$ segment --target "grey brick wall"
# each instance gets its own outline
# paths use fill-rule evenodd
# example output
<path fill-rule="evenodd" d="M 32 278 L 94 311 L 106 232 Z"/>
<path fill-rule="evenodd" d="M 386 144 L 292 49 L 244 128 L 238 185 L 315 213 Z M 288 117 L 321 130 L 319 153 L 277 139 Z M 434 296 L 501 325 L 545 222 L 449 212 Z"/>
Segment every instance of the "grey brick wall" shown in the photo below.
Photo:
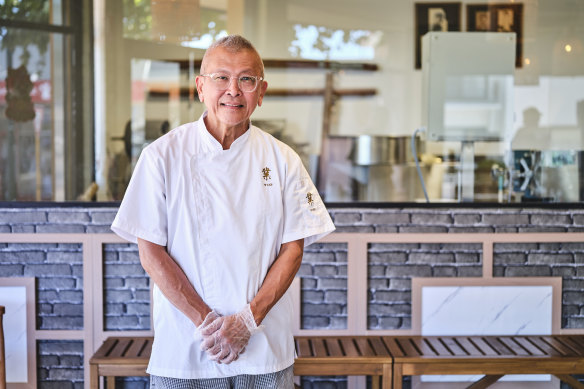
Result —
<path fill-rule="evenodd" d="M 408 207 L 383 209 L 361 208 L 329 208 L 338 232 L 410 233 L 444 232 L 453 233 L 562 232 L 584 232 L 584 209 L 480 208 Z M 370 329 L 406 329 L 411 327 L 411 278 L 416 276 L 435 277 L 481 277 L 482 260 L 479 245 L 449 244 L 427 245 L 403 245 L 371 244 L 368 249 L 368 321 Z M 80 245 L 17 245 L 0 242 L 0 277 L 37 277 L 37 329 L 81 329 L 83 325 L 82 294 L 82 258 Z M 496 245 L 494 275 L 498 277 L 562 275 L 564 282 L 562 317 L 565 328 L 584 328 L 584 250 L 581 244 L 539 244 L 535 242 L 527 245 Z M 307 249 L 300 273 L 302 280 L 302 328 L 321 329 L 346 328 L 347 247 L 343 244 L 315 244 Z M 127 243 L 104 246 L 105 263 L 104 268 L 105 328 L 109 330 L 140 330 L 150 328 L 149 280 L 140 267 L 136 247 Z M 0 233 L 109 233 L 116 208 L 0 208 Z M 82 365 L 73 366 L 82 356 L 82 343 L 65 341 L 39 341 L 39 388 L 80 388 L 82 384 Z M 304 378 L 303 386 L 307 388 L 346 388 L 346 380 L 339 377 Z M 119 380 L 121 388 L 147 388 L 147 380 L 139 378 Z"/>
<path fill-rule="evenodd" d="M 0 230 L 6 232 L 21 233 L 111 233 L 110 226 L 116 212 L 115 208 L 4 208 L 0 210 Z"/>
<path fill-rule="evenodd" d="M 104 260 L 104 330 L 147 330 L 151 328 L 150 319 L 150 279 L 140 264 L 137 245 L 133 244 L 105 244 L 103 248 Z"/>
<path fill-rule="evenodd" d="M 482 258 L 480 244 L 397 244 L 373 243 L 368 246 L 368 329 L 411 329 L 411 278 L 416 277 L 482 277 Z"/>
<path fill-rule="evenodd" d="M 584 243 L 534 243 L 520 244 L 494 244 L 494 264 L 493 275 L 497 277 L 518 277 L 527 276 L 531 277 L 546 276 L 563 277 L 562 302 L 562 328 L 584 328 Z"/>
<path fill-rule="evenodd" d="M 39 389 L 82 389 L 84 384 L 84 376 L 83 363 L 83 341 L 41 340 L 37 342 L 37 377 Z"/>
<path fill-rule="evenodd" d="M 522 232 L 584 232 L 584 209 L 563 209 L 559 207 L 555 209 L 523 208 L 464 208 L 426 207 L 424 208 L 394 208 L 382 209 L 360 208 L 333 208 L 329 210 L 337 228 L 337 232 L 370 232 L 385 233 L 399 232 L 406 233 L 412 232 L 453 233 L 499 233 Z"/>
<path fill-rule="evenodd" d="M 299 274 L 301 278 L 301 306 L 302 312 L 301 327 L 307 329 L 342 329 L 347 328 L 347 244 L 325 243 L 316 243 L 306 248 Z"/>
<path fill-rule="evenodd" d="M 37 312 L 36 325 L 39 330 L 48 330 L 83 329 L 83 266 L 82 247 L 78 244 L 37 244 L 33 243 L 19 244 L 12 243 L 0 245 L 0 277 L 36 277 Z"/>

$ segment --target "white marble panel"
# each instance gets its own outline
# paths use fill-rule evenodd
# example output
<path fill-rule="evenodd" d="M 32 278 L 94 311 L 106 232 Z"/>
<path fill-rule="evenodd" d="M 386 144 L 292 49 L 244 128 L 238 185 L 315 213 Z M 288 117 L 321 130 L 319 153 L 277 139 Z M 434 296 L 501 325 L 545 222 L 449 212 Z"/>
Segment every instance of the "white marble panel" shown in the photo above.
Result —
<path fill-rule="evenodd" d="M 514 335 L 551 334 L 552 328 L 552 286 L 424 286 L 422 290 L 422 335 Z"/>
<path fill-rule="evenodd" d="M 517 335 L 552 334 L 552 286 L 424 286 L 422 290 L 421 331 L 424 336 L 441 335 Z M 470 376 L 455 375 L 451 376 L 421 376 L 421 382 L 475 382 L 483 376 Z M 543 375 L 509 375 L 502 378 L 501 381 L 549 381 L 551 376 Z"/>
<path fill-rule="evenodd" d="M 6 364 L 6 374 L 8 383 L 26 383 L 28 379 L 27 363 L 28 359 L 27 350 L 27 341 L 26 288 L 23 286 L 0 286 L 0 305 L 5 306 L 6 311 L 3 319 L 5 340 Z"/>

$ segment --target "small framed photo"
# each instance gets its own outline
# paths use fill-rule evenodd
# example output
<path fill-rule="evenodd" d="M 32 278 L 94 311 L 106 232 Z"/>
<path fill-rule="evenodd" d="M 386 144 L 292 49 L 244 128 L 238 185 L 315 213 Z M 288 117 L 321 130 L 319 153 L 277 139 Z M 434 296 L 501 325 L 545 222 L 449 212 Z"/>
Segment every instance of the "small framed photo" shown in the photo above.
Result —
<path fill-rule="evenodd" d="M 447 3 L 415 3 L 415 69 L 421 69 L 421 40 L 424 34 L 431 31 L 461 31 L 461 2 L 451 2 Z"/>
<path fill-rule="evenodd" d="M 522 45 L 523 39 L 523 3 L 515 3 L 511 4 L 477 4 L 467 5 L 467 31 L 516 32 L 517 49 L 516 47 L 516 67 L 521 67 L 523 60 L 523 49 Z"/>

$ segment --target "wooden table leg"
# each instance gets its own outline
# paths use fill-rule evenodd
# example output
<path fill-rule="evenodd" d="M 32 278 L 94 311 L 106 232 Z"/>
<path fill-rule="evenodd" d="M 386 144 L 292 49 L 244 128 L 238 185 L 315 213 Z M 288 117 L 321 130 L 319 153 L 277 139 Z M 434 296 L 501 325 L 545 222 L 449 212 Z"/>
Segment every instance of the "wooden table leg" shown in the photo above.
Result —
<path fill-rule="evenodd" d="M 392 386 L 393 389 L 402 389 L 402 383 L 403 375 L 402 368 L 401 364 L 394 364 L 393 368 L 392 381 L 393 385 Z"/>
<path fill-rule="evenodd" d="M 375 376 L 371 376 L 371 388 L 374 389 L 380 389 L 380 378 L 382 377 L 378 376 L 374 375 Z"/>
<path fill-rule="evenodd" d="M 487 388 L 499 380 L 504 375 L 487 375 L 483 377 L 483 378 L 467 387 L 467 389 L 485 389 Z"/>
<path fill-rule="evenodd" d="M 571 386 L 575 389 L 584 389 L 584 384 L 583 384 L 573 377 L 569 375 L 555 375 L 557 378 Z"/>
<path fill-rule="evenodd" d="M 107 379 L 107 389 L 115 389 L 116 384 L 115 381 L 116 376 L 108 376 Z"/>
<path fill-rule="evenodd" d="M 90 364 L 90 388 L 93 389 L 99 389 L 99 382 L 98 369 L 97 365 L 93 364 Z"/>
<path fill-rule="evenodd" d="M 382 389 L 401 389 L 401 366 L 400 364 L 399 373 L 400 378 L 399 381 L 399 386 L 396 386 L 396 372 L 395 368 L 392 368 L 392 364 L 388 363 L 383 365 L 383 374 Z"/>

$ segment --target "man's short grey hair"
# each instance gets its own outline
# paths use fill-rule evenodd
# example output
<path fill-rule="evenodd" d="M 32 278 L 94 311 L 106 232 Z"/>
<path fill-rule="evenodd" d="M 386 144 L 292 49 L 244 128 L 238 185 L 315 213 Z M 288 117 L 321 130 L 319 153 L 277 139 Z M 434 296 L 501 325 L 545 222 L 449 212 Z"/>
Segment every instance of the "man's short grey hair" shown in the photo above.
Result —
<path fill-rule="evenodd" d="M 260 66 L 260 70 L 262 78 L 264 75 L 264 65 L 260 55 L 256 49 L 250 41 L 243 37 L 239 35 L 228 35 L 216 41 L 209 46 L 204 55 L 201 64 L 200 74 L 204 74 L 206 71 L 205 67 L 206 63 L 205 59 L 209 53 L 218 48 L 223 48 L 230 52 L 234 53 L 246 50 L 252 51 L 257 55 Z"/>

